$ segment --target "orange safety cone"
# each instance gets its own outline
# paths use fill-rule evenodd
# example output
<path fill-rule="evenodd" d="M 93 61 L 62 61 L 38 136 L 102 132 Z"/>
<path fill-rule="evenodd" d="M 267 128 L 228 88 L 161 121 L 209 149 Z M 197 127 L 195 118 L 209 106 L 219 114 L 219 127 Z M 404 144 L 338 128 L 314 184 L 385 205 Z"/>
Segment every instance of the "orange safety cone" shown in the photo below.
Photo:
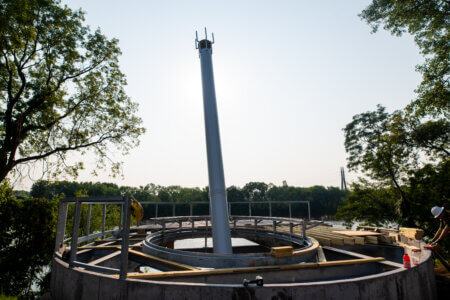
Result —
<path fill-rule="evenodd" d="M 404 268 L 409 268 L 407 269 L 411 268 L 411 263 L 409 255 L 406 252 L 403 257 L 403 260 Z"/>

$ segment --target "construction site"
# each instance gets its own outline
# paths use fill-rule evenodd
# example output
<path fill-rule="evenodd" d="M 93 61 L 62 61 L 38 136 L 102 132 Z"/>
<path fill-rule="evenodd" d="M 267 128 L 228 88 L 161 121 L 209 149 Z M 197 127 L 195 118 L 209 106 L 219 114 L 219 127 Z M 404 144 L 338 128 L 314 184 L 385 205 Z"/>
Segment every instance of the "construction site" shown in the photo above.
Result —
<path fill-rule="evenodd" d="M 130 215 L 127 211 L 127 202 L 131 203 L 133 199 L 118 197 L 114 199 L 95 199 L 85 198 L 61 200 L 58 223 L 58 230 L 52 272 L 52 294 L 55 299 L 129 299 L 137 297 L 154 297 L 160 299 L 203 299 L 212 297 L 222 299 L 286 299 L 434 299 L 436 295 L 431 251 L 424 249 L 425 244 L 420 241 L 423 234 L 422 230 L 403 228 L 399 230 L 365 227 L 357 231 L 350 231 L 327 226 L 323 222 L 274 217 L 242 216 L 230 216 L 230 228 L 232 240 L 241 239 L 241 245 L 233 245 L 233 254 L 215 254 L 208 241 L 211 237 L 211 224 L 209 216 L 179 216 L 153 219 L 151 224 L 129 227 Z M 79 213 L 82 205 L 123 205 L 123 228 L 78 237 Z M 76 207 L 73 232 L 66 237 L 66 244 L 72 241 L 71 252 L 59 246 L 64 243 L 63 236 L 67 214 L 67 206 L 73 203 Z M 191 248 L 177 249 L 177 241 L 190 239 Z M 403 260 L 405 252 L 409 255 L 411 262 L 410 268 L 405 268 Z"/>
<path fill-rule="evenodd" d="M 435 299 L 436 293 L 432 254 L 421 240 L 424 231 L 412 228 L 391 229 L 368 227 L 350 230 L 328 226 L 321 221 L 311 220 L 308 201 L 297 201 L 308 204 L 308 218 L 292 218 L 291 205 L 294 201 L 285 201 L 289 208 L 289 218 L 273 216 L 269 200 L 269 216 L 252 216 L 252 203 L 248 202 L 249 208 L 248 215 L 233 215 L 227 199 L 224 176 L 212 62 L 212 48 L 214 37 L 210 40 L 205 28 L 205 39 L 199 40 L 196 34 L 195 45 L 198 50 L 201 64 L 209 185 L 209 215 L 194 215 L 191 202 L 190 216 L 177 216 L 173 204 L 173 216 L 147 219 L 145 223 L 130 227 L 132 215 L 137 223 L 142 219 L 142 206 L 153 203 L 139 203 L 131 197 L 123 196 L 104 198 L 68 198 L 60 200 L 52 273 L 52 295 L 54 299 L 131 299 L 144 298 L 167 299 L 404 299 Z M 120 223 L 112 230 L 105 231 L 106 205 L 119 205 L 121 209 Z M 90 212 L 93 205 L 103 205 L 103 223 L 101 232 L 89 232 Z M 89 205 L 85 236 L 79 236 L 81 205 Z M 74 205 L 72 232 L 66 233 L 68 205 Z M 158 217 L 158 203 L 154 215 Z"/>

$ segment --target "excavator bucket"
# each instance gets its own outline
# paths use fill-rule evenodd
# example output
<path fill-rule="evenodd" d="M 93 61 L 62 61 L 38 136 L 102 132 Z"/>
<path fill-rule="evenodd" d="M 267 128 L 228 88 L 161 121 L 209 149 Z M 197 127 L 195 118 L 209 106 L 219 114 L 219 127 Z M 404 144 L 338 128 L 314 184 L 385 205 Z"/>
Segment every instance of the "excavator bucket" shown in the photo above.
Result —
<path fill-rule="evenodd" d="M 140 222 L 142 219 L 144 214 L 142 205 L 137 201 L 134 199 L 132 199 L 131 204 L 131 214 L 137 222 Z"/>

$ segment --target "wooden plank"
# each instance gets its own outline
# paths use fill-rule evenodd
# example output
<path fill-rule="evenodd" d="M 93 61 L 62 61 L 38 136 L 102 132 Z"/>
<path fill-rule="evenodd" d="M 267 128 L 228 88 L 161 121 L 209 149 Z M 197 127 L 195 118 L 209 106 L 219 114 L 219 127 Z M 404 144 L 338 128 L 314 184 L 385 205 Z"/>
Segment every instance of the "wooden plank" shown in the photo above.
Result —
<path fill-rule="evenodd" d="M 344 239 L 331 236 L 321 234 L 310 232 L 308 233 L 307 231 L 307 237 L 308 235 L 310 236 L 317 239 L 321 238 L 325 238 L 329 240 L 330 241 L 332 246 L 343 246 L 344 244 Z"/>
<path fill-rule="evenodd" d="M 313 236 L 309 235 L 318 241 L 320 245 L 325 246 L 331 246 L 331 244 L 332 244 L 330 239 L 318 236 Z"/>
<path fill-rule="evenodd" d="M 400 234 L 401 234 L 411 239 L 419 240 L 423 238 L 424 234 L 424 232 L 422 229 L 414 228 L 406 228 L 402 227 L 398 230 L 400 230 Z"/>
<path fill-rule="evenodd" d="M 353 236 L 377 236 L 382 235 L 384 234 L 376 232 L 368 231 L 332 231 L 333 233 L 344 234 L 342 235 Z"/>
<path fill-rule="evenodd" d="M 378 238 L 375 236 L 366 236 L 364 237 L 365 239 L 365 243 L 370 244 L 378 244 Z"/>
<path fill-rule="evenodd" d="M 318 261 L 321 262 L 327 261 L 322 247 L 320 246 L 319 246 L 317 251 Z"/>
<path fill-rule="evenodd" d="M 324 247 L 324 249 L 331 251 L 332 251 L 359 258 L 371 258 L 373 257 L 369 256 L 354 252 L 342 249 L 339 249 L 331 247 Z M 398 268 L 403 268 L 403 264 L 401 264 L 394 262 L 386 260 L 382 260 L 384 261 L 380 261 L 380 263 Z"/>
<path fill-rule="evenodd" d="M 86 245 L 86 246 L 79 247 L 78 249 L 97 249 L 101 250 L 110 249 L 121 249 L 121 246 L 119 245 L 110 245 L 102 246 L 104 245 L 94 246 L 90 246 Z M 137 248 L 141 247 L 140 243 L 139 245 L 131 245 L 128 247 L 133 248 Z"/>
<path fill-rule="evenodd" d="M 133 250 L 129 250 L 129 254 L 135 255 L 140 257 L 145 258 L 150 260 L 155 261 L 168 265 L 184 270 L 197 270 L 199 269 L 188 265 L 183 264 L 168 260 L 153 256 L 148 254 Z"/>
<path fill-rule="evenodd" d="M 316 263 L 309 263 L 289 265 L 282 265 L 258 267 L 231 268 L 223 269 L 200 270 L 188 271 L 175 271 L 151 273 L 132 274 L 128 274 L 127 278 L 138 279 L 144 279 L 176 277 L 197 276 L 240 273 L 259 271 L 282 270 L 299 269 L 317 267 L 326 267 L 346 265 L 368 263 L 383 261 L 385 259 L 382 257 L 373 257 L 375 258 L 354 259 L 348 260 L 332 261 L 328 261 Z"/>
<path fill-rule="evenodd" d="M 120 255 L 121 251 L 116 251 L 110 254 L 99 258 L 88 263 L 90 265 L 97 265 L 114 257 Z"/>
<path fill-rule="evenodd" d="M 312 231 L 306 231 L 308 236 L 308 232 L 310 232 L 311 235 L 316 234 L 321 235 L 325 237 L 329 237 L 331 239 L 342 239 L 344 243 L 344 245 L 355 245 L 355 241 L 354 238 L 342 235 L 339 235 L 334 233 L 330 233 L 318 231 L 310 230 Z"/>
<path fill-rule="evenodd" d="M 381 235 L 383 236 L 378 236 L 378 240 L 379 242 L 392 244 L 393 242 L 393 238 L 391 236 Z"/>
<path fill-rule="evenodd" d="M 351 236 L 351 237 L 344 235 L 341 234 L 342 231 L 345 231 L 345 229 L 340 229 L 327 226 L 321 226 L 311 229 L 311 231 L 330 234 L 335 237 L 338 233 L 337 237 L 344 238 L 350 238 L 354 240 L 354 242 L 352 241 L 349 242 L 348 239 L 346 244 L 351 245 L 357 244 L 358 245 L 362 245 L 365 243 L 363 237 L 355 236 Z"/>
<path fill-rule="evenodd" d="M 282 246 L 280 247 L 272 247 L 270 253 L 273 257 L 285 257 L 292 256 L 293 254 L 293 247 L 291 246 Z"/>

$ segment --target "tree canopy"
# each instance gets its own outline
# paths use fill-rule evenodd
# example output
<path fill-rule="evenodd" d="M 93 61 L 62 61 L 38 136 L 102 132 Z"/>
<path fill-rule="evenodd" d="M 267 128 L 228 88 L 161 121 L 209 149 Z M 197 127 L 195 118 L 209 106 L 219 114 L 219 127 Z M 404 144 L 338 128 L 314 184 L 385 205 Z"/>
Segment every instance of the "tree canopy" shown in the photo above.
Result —
<path fill-rule="evenodd" d="M 357 220 L 377 224 L 394 221 L 401 225 L 422 227 L 430 235 L 435 225 L 429 212 L 431 207 L 437 205 L 448 207 L 450 194 L 447 186 L 450 178 L 448 173 L 450 124 L 449 119 L 450 98 L 449 91 L 449 68 L 448 64 L 449 48 L 448 17 L 450 6 L 449 1 L 431 0 L 374 0 L 359 16 L 372 27 L 374 33 L 381 27 L 398 36 L 406 32 L 412 35 L 425 59 L 424 63 L 416 68 L 422 75 L 422 81 L 416 91 L 417 95 L 405 108 L 389 114 L 381 104 L 376 110 L 355 115 L 352 121 L 344 128 L 345 136 L 345 147 L 348 154 L 348 168 L 362 173 L 365 177 L 352 185 L 352 192 L 346 200 L 346 205 L 340 209 L 337 216 L 349 221 Z M 387 214 L 384 210 L 389 208 L 394 211 Z M 354 209 L 359 206 L 364 209 Z"/>
<path fill-rule="evenodd" d="M 20 171 L 20 166 L 38 161 L 44 162 L 44 170 L 55 174 L 64 173 L 76 176 L 78 170 L 84 166 L 82 162 L 68 162 L 67 153 L 77 151 L 83 153 L 90 151 L 96 154 L 98 164 L 97 169 L 110 166 L 112 171 L 118 171 L 119 163 L 111 160 L 108 150 L 112 146 L 123 153 L 138 144 L 138 138 L 144 131 L 141 119 L 136 116 L 137 106 L 126 94 L 124 88 L 126 81 L 124 74 L 119 69 L 118 58 L 121 53 L 116 39 L 108 39 L 99 30 L 91 31 L 89 27 L 83 24 L 85 14 L 81 11 L 73 11 L 66 6 L 62 7 L 57 0 L 5 0 L 0 3 L 0 154 L 0 182 L 13 170 Z"/>

